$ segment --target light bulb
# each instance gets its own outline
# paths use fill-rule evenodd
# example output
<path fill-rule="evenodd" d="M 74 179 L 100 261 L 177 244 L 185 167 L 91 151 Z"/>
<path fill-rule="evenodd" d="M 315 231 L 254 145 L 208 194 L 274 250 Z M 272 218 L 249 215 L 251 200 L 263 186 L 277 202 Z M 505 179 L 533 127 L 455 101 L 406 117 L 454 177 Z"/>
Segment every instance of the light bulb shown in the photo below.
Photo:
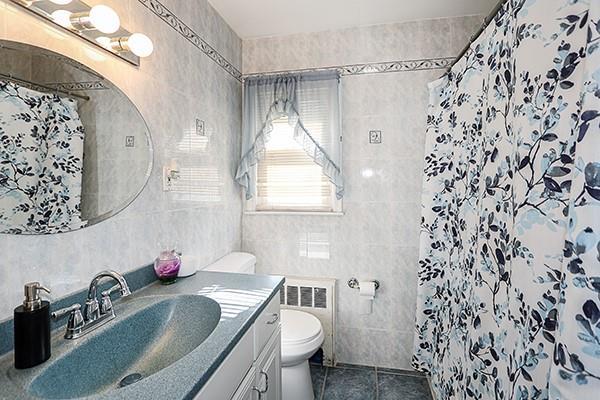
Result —
<path fill-rule="evenodd" d="M 52 12 L 51 16 L 54 22 L 66 28 L 73 28 L 72 24 L 71 23 L 71 17 L 72 13 L 68 11 L 64 10 L 57 10 L 53 12 Z"/>
<path fill-rule="evenodd" d="M 110 34 L 115 32 L 119 29 L 120 25 L 120 20 L 118 14 L 114 10 L 107 6 L 103 5 L 96 5 L 90 10 L 89 17 L 91 24 L 99 31 L 103 33 Z"/>
<path fill-rule="evenodd" d="M 133 33 L 127 40 L 127 46 L 131 52 L 140 57 L 147 57 L 152 54 L 154 48 L 153 43 L 146 35 L 139 33 Z"/>
<path fill-rule="evenodd" d="M 53 3 L 59 5 L 66 5 L 72 2 L 72 0 L 49 0 Z"/>
<path fill-rule="evenodd" d="M 111 39 L 105 36 L 102 36 L 95 39 L 97 43 L 101 45 L 103 47 L 109 49 L 111 48 Z"/>

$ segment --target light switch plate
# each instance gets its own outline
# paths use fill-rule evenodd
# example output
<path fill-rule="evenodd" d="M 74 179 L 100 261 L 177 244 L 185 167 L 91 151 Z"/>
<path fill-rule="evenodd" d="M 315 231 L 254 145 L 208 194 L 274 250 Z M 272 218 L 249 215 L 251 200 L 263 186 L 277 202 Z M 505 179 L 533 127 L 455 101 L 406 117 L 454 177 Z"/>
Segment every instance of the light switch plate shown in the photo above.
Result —
<path fill-rule="evenodd" d="M 369 143 L 372 144 L 381 144 L 382 142 L 382 131 L 380 130 L 371 130 L 369 133 Z"/>

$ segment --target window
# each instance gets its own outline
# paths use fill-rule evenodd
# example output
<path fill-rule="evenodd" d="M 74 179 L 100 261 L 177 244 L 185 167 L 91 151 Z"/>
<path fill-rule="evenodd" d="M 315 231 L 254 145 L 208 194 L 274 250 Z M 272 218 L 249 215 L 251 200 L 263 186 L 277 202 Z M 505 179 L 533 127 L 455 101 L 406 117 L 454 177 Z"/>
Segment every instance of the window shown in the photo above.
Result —
<path fill-rule="evenodd" d="M 335 188 L 323 173 L 322 168 L 311 158 L 294 138 L 294 127 L 289 125 L 287 117 L 274 121 L 270 141 L 266 143 L 264 155 L 257 165 L 257 186 L 255 204 L 255 211 L 284 211 L 331 212 L 340 211 L 340 205 L 335 196 Z M 318 128 L 313 132 L 320 132 Z"/>
<path fill-rule="evenodd" d="M 243 187 L 248 211 L 267 212 L 340 212 L 344 189 L 341 165 L 341 132 L 339 95 L 340 91 L 340 79 L 337 71 L 253 77 L 244 81 L 244 111 L 242 135 L 242 153 L 235 180 Z"/>

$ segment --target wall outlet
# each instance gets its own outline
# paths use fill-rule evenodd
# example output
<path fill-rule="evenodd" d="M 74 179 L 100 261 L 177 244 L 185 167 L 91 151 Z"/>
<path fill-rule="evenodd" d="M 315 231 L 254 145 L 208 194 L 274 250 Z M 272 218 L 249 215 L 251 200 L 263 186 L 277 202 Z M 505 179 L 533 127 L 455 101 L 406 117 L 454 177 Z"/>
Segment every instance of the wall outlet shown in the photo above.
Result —
<path fill-rule="evenodd" d="M 197 119 L 196 120 L 196 134 L 200 136 L 206 136 L 205 127 L 205 123 L 203 120 Z"/>
<path fill-rule="evenodd" d="M 135 137 L 133 136 L 126 136 L 125 145 L 125 147 L 129 147 L 131 148 L 135 147 Z"/>
<path fill-rule="evenodd" d="M 380 130 L 371 130 L 369 133 L 369 143 L 372 144 L 381 144 L 382 142 L 382 131 Z"/>

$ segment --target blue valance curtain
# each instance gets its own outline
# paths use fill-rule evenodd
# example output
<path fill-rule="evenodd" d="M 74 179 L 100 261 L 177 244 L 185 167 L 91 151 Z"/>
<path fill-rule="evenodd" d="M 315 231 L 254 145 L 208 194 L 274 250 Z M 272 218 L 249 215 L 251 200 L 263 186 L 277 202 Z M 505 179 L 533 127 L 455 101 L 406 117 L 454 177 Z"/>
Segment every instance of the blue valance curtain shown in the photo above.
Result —
<path fill-rule="evenodd" d="M 322 167 L 323 172 L 335 186 L 337 199 L 342 199 L 344 187 L 341 165 L 340 88 L 340 77 L 338 73 L 326 71 L 306 73 L 255 77 L 246 79 L 244 83 L 243 125 L 242 136 L 242 157 L 236 173 L 236 180 L 245 190 L 247 200 L 255 196 L 256 171 L 254 167 L 264 154 L 265 146 L 273 131 L 273 122 L 285 118 L 293 130 L 294 139 L 315 162 Z"/>
<path fill-rule="evenodd" d="M 413 367 L 430 373 L 434 392 L 438 400 L 455 399 L 600 399 L 600 1 L 536 0 L 508 0 L 501 12 L 448 75 L 431 84 L 424 178 L 417 319 Z"/>

